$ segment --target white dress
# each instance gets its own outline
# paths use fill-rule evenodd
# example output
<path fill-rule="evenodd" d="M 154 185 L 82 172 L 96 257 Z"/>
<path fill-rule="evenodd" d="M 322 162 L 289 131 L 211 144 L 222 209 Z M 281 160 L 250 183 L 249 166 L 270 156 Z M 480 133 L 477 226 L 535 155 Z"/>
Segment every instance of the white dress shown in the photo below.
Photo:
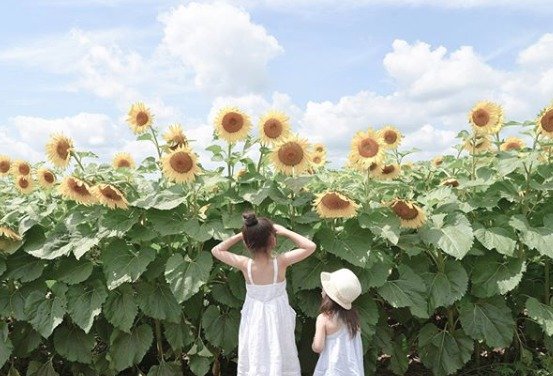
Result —
<path fill-rule="evenodd" d="M 278 270 L 276 257 L 273 261 L 273 283 L 268 285 L 257 285 L 253 283 L 251 268 L 252 259 L 248 261 L 247 272 L 249 281 L 246 285 L 247 292 L 246 297 L 241 313 L 241 318 L 239 332 L 238 361 L 237 376 L 301 376 L 300 365 L 295 340 L 295 332 L 296 314 L 289 304 L 286 288 L 286 281 L 277 282 Z"/>
<path fill-rule="evenodd" d="M 313 376 L 364 376 L 363 355 L 361 337 L 360 331 L 352 338 L 346 325 L 342 323 L 342 327 L 336 332 L 326 336 L 325 345 L 323 350 L 320 354 Z"/>

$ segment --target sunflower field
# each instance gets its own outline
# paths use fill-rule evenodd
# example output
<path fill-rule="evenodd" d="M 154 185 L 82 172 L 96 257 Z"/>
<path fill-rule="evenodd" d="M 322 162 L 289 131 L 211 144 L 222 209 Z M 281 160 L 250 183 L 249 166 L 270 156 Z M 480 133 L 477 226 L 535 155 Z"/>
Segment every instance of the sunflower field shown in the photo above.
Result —
<path fill-rule="evenodd" d="M 148 107 L 140 103 L 131 106 L 127 123 L 140 141 L 153 143 L 158 152 L 137 164 L 129 153 L 117 154 L 109 165 L 62 134 L 52 135 L 46 146 L 46 162 L 34 164 L 0 155 L 0 375 L 234 375 L 240 310 L 246 293 L 242 273 L 213 260 L 210 248 L 242 228 L 241 212 L 250 209 L 313 239 L 318 247 L 312 256 L 288 270 L 287 286 L 291 303 L 297 313 L 296 340 L 304 374 L 311 373 L 318 357 L 310 349 L 320 298 L 320 272 L 349 267 L 360 277 L 364 292 L 356 302 L 360 314 L 367 374 L 431 374 L 435 375 L 466 374 L 502 364 L 520 364 L 553 371 L 553 307 L 551 303 L 551 260 L 553 253 L 553 166 L 552 161 L 553 107 L 544 108 L 532 122 L 504 121 L 503 108 L 492 102 L 479 102 L 469 113 L 469 124 L 458 136 L 457 155 L 438 156 L 431 161 L 406 162 L 401 133 L 390 125 L 353 134 L 347 165 L 339 170 L 327 168 L 327 148 L 295 135 L 286 114 L 273 110 L 260 119 L 255 132 L 250 117 L 238 108 L 223 108 L 215 120 L 214 143 L 206 149 L 217 168 L 205 169 L 194 150 L 201 146 L 188 138 L 180 125 L 172 125 L 162 135 Z M 294 247 L 289 240 L 278 238 L 277 253 Z M 241 245 L 232 251 L 246 253 Z"/>

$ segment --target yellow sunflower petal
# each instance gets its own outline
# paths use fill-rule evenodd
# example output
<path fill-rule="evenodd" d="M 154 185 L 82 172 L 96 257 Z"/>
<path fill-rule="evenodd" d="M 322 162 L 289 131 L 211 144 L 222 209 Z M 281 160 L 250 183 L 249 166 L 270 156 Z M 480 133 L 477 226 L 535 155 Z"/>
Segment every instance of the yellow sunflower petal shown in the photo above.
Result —
<path fill-rule="evenodd" d="M 12 163 L 11 167 L 11 171 L 12 175 L 17 176 L 29 176 L 31 173 L 31 166 L 28 162 L 21 160 L 17 160 Z"/>
<path fill-rule="evenodd" d="M 122 153 L 117 153 L 114 157 L 112 164 L 112 165 L 115 169 L 122 168 L 134 168 L 135 164 L 134 160 L 130 154 L 125 152 L 120 152 Z"/>
<path fill-rule="evenodd" d="M 500 146 L 500 150 L 505 151 L 520 150 L 524 148 L 525 144 L 523 140 L 517 137 L 507 137 Z"/>
<path fill-rule="evenodd" d="M 91 189 L 87 183 L 75 177 L 70 176 L 64 178 L 60 184 L 58 188 L 59 193 L 65 198 L 87 206 L 97 203 L 97 199 L 92 192 Z"/>
<path fill-rule="evenodd" d="M 357 132 L 352 141 L 350 151 L 350 160 L 353 164 L 365 169 L 369 168 L 373 162 L 382 162 L 384 155 L 384 147 L 382 139 L 372 130 L 370 129 L 365 132 Z"/>
<path fill-rule="evenodd" d="M 414 229 L 419 228 L 426 222 L 426 215 L 424 211 L 418 206 L 412 202 L 396 199 L 390 205 L 394 213 L 399 217 L 400 221 L 400 226 L 406 228 L 410 228 Z"/>
<path fill-rule="evenodd" d="M 536 121 L 536 125 L 539 132 L 543 135 L 549 138 L 553 138 L 553 104 L 552 104 L 541 111 Z"/>
<path fill-rule="evenodd" d="M 384 147 L 391 149 L 396 149 L 401 142 L 403 136 L 395 127 L 391 126 L 387 126 L 378 131 L 379 136 L 383 142 Z"/>
<path fill-rule="evenodd" d="M 128 209 L 128 204 L 127 200 L 123 194 L 120 190 L 113 186 L 108 184 L 99 184 L 92 187 L 91 190 L 94 196 L 95 196 L 99 203 L 111 209 L 119 208 L 122 209 Z"/>
<path fill-rule="evenodd" d="M 487 137 L 483 136 L 484 137 L 476 137 L 476 139 L 470 138 L 465 141 L 463 148 L 471 154 L 480 154 L 492 150 L 492 143 Z"/>
<path fill-rule="evenodd" d="M 151 126 L 153 122 L 153 116 L 148 108 L 143 104 L 143 103 L 139 102 L 132 105 L 128 113 L 127 121 L 130 127 L 135 134 L 139 134 L 143 133 L 148 130 Z"/>
<path fill-rule="evenodd" d="M 177 148 L 187 146 L 188 141 L 184 133 L 180 124 L 175 124 L 170 126 L 163 136 L 164 139 L 167 143 L 169 147 L 173 150 Z"/>
<path fill-rule="evenodd" d="M 74 148 L 73 141 L 69 138 L 61 134 L 52 135 L 49 141 L 46 145 L 46 154 L 49 161 L 54 165 L 62 168 L 66 168 L 70 162 L 71 152 Z"/>
<path fill-rule="evenodd" d="M 477 134 L 495 134 L 500 130 L 503 123 L 503 110 L 498 104 L 488 101 L 481 101 L 475 105 L 469 114 L 469 121 L 474 130 Z"/>
<path fill-rule="evenodd" d="M 271 159 L 277 171 L 281 172 L 288 175 L 303 173 L 309 169 L 311 161 L 311 156 L 308 149 L 308 141 L 297 136 L 290 136 L 275 145 L 271 153 Z"/>
<path fill-rule="evenodd" d="M 20 236 L 14 231 L 9 228 L 4 226 L 0 226 L 0 237 L 3 238 L 14 240 L 21 240 L 21 236 Z"/>
<path fill-rule="evenodd" d="M 233 107 L 227 107 L 220 110 L 215 120 L 215 127 L 218 136 L 230 143 L 246 139 L 249 132 L 252 126 L 249 117 L 237 108 Z"/>
<path fill-rule="evenodd" d="M 48 169 L 42 168 L 38 170 L 37 171 L 36 175 L 40 185 L 44 188 L 48 189 L 54 186 L 55 184 L 56 178 L 53 172 Z"/>
<path fill-rule="evenodd" d="M 30 176 L 26 176 L 20 175 L 15 178 L 16 187 L 21 193 L 25 194 L 29 194 L 34 190 L 34 186 L 33 181 Z"/>
<path fill-rule="evenodd" d="M 311 158 L 311 163 L 312 167 L 316 169 L 320 168 L 324 166 L 326 162 L 326 154 L 324 153 L 314 153 Z"/>
<path fill-rule="evenodd" d="M 9 174 L 11 169 L 11 164 L 12 164 L 11 160 L 8 156 L 2 155 L 0 155 L 0 176 L 4 176 Z"/>
<path fill-rule="evenodd" d="M 200 172 L 200 169 L 197 163 L 197 156 L 188 148 L 179 148 L 165 155 L 162 159 L 162 171 L 168 180 L 178 183 L 192 182 Z"/>
<path fill-rule="evenodd" d="M 321 143 L 315 143 L 313 146 L 314 155 L 315 154 L 326 154 L 327 150 L 325 145 Z"/>
<path fill-rule="evenodd" d="M 20 247 L 22 243 L 21 238 L 17 233 L 9 228 L 4 226 L 0 226 L 0 252 L 7 254 L 12 254 Z"/>
<path fill-rule="evenodd" d="M 285 138 L 289 136 L 290 130 L 289 119 L 287 115 L 281 112 L 277 111 L 270 111 L 261 118 L 259 123 L 260 135 L 260 140 L 262 144 L 266 145 L 270 145 L 278 142 Z"/>
<path fill-rule="evenodd" d="M 315 207 L 317 212 L 321 218 L 349 218 L 355 216 L 359 206 L 354 201 L 339 193 L 334 191 L 328 191 L 317 195 L 313 204 Z"/>

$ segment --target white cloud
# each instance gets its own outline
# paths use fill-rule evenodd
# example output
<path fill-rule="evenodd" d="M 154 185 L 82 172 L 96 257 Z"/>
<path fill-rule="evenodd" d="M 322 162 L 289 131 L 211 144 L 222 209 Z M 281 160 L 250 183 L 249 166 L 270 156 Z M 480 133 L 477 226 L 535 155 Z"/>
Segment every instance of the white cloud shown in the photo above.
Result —
<path fill-rule="evenodd" d="M 534 44 L 520 52 L 518 58 L 518 63 L 525 67 L 536 68 L 551 67 L 553 59 L 553 33 L 548 33 L 544 35 Z"/>

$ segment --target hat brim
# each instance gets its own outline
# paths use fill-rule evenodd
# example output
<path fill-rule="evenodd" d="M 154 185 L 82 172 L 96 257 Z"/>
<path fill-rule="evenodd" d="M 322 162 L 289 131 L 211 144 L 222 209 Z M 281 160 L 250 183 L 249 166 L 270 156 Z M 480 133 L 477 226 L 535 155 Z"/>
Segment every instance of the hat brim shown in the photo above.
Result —
<path fill-rule="evenodd" d="M 352 307 L 351 303 L 344 302 L 339 296 L 338 292 L 336 288 L 333 283 L 331 273 L 325 272 L 321 272 L 320 278 L 322 287 L 325 292 L 329 297 L 332 300 L 345 309 L 349 311 Z"/>

